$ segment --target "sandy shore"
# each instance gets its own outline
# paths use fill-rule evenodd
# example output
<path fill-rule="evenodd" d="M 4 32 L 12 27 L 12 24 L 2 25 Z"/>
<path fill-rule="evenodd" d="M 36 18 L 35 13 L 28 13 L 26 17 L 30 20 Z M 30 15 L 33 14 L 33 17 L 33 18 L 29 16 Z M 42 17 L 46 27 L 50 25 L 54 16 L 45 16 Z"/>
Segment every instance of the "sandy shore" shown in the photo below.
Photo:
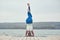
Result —
<path fill-rule="evenodd" d="M 58 36 L 54 35 L 56 36 L 52 36 L 42 37 L 18 37 L 6 36 L 0 36 L 0 40 L 60 40 L 60 36 Z"/>

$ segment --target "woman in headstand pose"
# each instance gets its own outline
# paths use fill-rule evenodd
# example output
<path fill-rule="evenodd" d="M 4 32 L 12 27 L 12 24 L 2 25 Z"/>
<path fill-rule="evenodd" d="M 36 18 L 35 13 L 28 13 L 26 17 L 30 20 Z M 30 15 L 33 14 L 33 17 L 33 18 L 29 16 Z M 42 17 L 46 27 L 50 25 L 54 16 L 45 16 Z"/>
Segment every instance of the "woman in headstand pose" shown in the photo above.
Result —
<path fill-rule="evenodd" d="M 33 24 L 32 26 L 33 20 L 32 19 L 32 15 L 30 11 L 32 11 L 30 9 L 30 5 L 31 4 L 27 3 L 28 8 L 28 12 L 27 15 L 28 13 L 28 18 L 26 20 L 26 25 L 27 23 L 26 27 L 27 25 L 26 36 L 34 36 L 33 29 Z"/>

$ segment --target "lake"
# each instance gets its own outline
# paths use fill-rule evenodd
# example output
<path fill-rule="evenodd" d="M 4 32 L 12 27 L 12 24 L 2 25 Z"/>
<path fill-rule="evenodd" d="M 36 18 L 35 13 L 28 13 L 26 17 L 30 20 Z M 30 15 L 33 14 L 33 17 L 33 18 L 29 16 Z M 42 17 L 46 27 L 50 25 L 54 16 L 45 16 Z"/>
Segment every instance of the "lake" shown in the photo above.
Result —
<path fill-rule="evenodd" d="M 0 29 L 0 35 L 11 36 L 15 36 L 20 37 L 25 36 L 25 34 L 26 30 L 24 29 Z M 60 35 L 60 30 L 56 29 L 35 29 L 33 30 L 34 32 L 34 36 L 43 36 L 43 37 L 51 35 Z"/>

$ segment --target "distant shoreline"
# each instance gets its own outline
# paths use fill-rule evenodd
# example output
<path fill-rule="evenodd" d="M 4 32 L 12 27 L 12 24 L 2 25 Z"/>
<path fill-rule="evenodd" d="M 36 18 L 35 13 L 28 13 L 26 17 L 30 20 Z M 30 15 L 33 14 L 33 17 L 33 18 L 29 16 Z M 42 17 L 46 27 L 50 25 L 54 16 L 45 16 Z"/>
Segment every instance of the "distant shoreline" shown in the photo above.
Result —
<path fill-rule="evenodd" d="M 60 22 L 34 22 L 33 24 L 33 28 L 36 29 L 60 29 Z M 0 29 L 26 29 L 26 23 L 22 22 L 19 22 L 15 23 L 0 23 Z"/>

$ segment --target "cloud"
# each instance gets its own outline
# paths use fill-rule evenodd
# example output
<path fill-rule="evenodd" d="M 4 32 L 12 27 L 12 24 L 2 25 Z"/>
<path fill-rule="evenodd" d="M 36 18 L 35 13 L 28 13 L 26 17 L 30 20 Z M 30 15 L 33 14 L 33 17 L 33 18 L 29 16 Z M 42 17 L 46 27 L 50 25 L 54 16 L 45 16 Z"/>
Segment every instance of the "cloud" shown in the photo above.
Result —
<path fill-rule="evenodd" d="M 36 22 L 45 21 L 60 21 L 60 1 L 58 0 L 30 0 L 31 10 L 31 12 L 33 16 L 33 21 L 35 22 L 38 21 Z M 26 5 L 28 1 L 26 0 L 0 0 L 0 22 L 25 22 L 25 21 L 27 17 L 27 5 Z"/>

